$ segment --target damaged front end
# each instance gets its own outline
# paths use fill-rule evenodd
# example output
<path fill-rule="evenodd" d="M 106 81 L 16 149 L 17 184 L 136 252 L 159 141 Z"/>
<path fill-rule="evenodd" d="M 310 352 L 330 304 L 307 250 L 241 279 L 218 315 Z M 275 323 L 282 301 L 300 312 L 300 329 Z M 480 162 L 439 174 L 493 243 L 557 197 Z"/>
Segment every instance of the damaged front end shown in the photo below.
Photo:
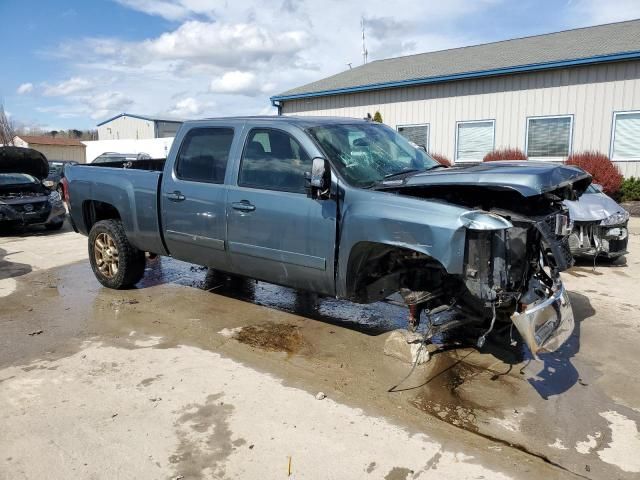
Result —
<path fill-rule="evenodd" d="M 580 200 L 563 202 L 569 211 L 570 216 L 574 224 L 573 231 L 569 238 L 570 249 L 574 256 L 585 257 L 602 257 L 610 259 L 617 258 L 628 253 L 628 225 L 629 214 L 617 203 L 594 186 L 590 186 Z"/>
<path fill-rule="evenodd" d="M 572 334 L 574 322 L 570 303 L 558 273 L 573 266 L 573 259 L 569 250 L 568 239 L 571 227 L 566 211 L 554 212 L 541 216 L 528 216 L 496 208 L 493 212 L 484 215 L 490 221 L 476 222 L 467 225 L 467 234 L 464 269 L 462 280 L 466 291 L 460 298 L 461 303 L 473 312 L 493 319 L 488 330 L 478 342 L 481 347 L 485 337 L 492 330 L 495 319 L 512 322 L 535 357 L 539 352 L 554 351 Z M 495 216 L 505 223 L 501 226 L 496 223 Z M 479 211 L 475 217 L 482 215 Z"/>
<path fill-rule="evenodd" d="M 462 323 L 469 332 L 478 330 L 477 346 L 482 348 L 488 335 L 498 326 L 509 328 L 514 325 L 534 356 L 557 349 L 572 334 L 574 321 L 570 303 L 560 279 L 560 273 L 574 265 L 568 238 L 574 225 L 564 202 L 577 200 L 591 184 L 591 177 L 580 168 L 531 162 L 492 162 L 471 167 L 456 167 L 415 174 L 401 181 L 389 182 L 377 188 L 386 191 L 434 202 L 432 208 L 437 209 L 440 202 L 467 209 L 459 217 L 459 224 L 464 233 L 464 244 L 456 247 L 454 259 L 464 259 L 460 264 L 450 261 L 443 264 L 447 270 L 440 283 L 414 280 L 402 295 L 410 308 L 410 320 L 414 325 L 420 317 L 420 311 L 426 311 L 429 322 L 429 331 L 439 333 L 447 328 L 443 323 Z M 446 305 L 460 315 L 450 315 L 456 322 L 436 321 L 436 329 L 432 329 L 433 312 Z"/>

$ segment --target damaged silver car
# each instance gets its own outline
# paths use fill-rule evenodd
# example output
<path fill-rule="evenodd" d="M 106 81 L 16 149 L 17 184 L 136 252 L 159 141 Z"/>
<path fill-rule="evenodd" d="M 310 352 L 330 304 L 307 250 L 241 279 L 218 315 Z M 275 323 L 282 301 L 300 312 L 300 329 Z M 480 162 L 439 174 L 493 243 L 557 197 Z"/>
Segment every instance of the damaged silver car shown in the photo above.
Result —
<path fill-rule="evenodd" d="M 604 193 L 599 185 L 592 184 L 578 200 L 565 200 L 573 226 L 571 235 L 569 237 L 569 244 L 572 254 L 577 257 L 602 258 L 613 260 L 628 253 L 627 249 L 628 243 L 628 227 L 629 213 L 625 210 L 611 198 Z"/>

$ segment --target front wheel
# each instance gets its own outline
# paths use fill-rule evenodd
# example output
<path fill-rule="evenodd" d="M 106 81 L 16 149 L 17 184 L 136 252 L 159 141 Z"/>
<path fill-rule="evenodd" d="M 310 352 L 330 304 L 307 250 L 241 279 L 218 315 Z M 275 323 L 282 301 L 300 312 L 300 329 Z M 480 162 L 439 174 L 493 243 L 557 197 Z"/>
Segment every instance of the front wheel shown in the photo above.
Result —
<path fill-rule="evenodd" d="M 145 266 L 145 254 L 129 243 L 121 220 L 103 220 L 94 224 L 89 235 L 89 257 L 93 272 L 100 283 L 108 288 L 117 289 L 124 289 L 132 287 L 143 277 Z"/>

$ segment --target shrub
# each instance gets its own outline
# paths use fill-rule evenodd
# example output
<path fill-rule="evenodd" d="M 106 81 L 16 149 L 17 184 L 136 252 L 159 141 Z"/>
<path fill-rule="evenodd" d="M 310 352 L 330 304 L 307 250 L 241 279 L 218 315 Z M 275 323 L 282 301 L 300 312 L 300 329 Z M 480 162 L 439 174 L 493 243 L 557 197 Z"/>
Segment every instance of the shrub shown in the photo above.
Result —
<path fill-rule="evenodd" d="M 486 154 L 483 159 L 483 162 L 497 161 L 508 160 L 529 160 L 526 154 L 520 150 L 516 148 L 500 148 L 492 151 Z"/>
<path fill-rule="evenodd" d="M 442 165 L 450 167 L 452 164 L 450 160 L 448 158 L 441 154 L 437 153 L 433 153 L 429 155 L 435 160 Z"/>
<path fill-rule="evenodd" d="M 640 178 L 631 177 L 623 180 L 620 190 L 620 196 L 622 202 L 633 201 L 640 201 Z"/>
<path fill-rule="evenodd" d="M 620 189 L 623 181 L 623 177 L 619 170 L 611 161 L 608 156 L 602 153 L 593 151 L 587 151 L 570 155 L 566 160 L 566 164 L 571 165 L 576 165 L 592 175 L 593 182 L 602 186 L 604 193 L 611 196 L 616 196 Z"/>
<path fill-rule="evenodd" d="M 378 111 L 376 111 L 373 117 L 373 121 L 379 123 L 383 123 L 383 119 L 381 113 Z"/>

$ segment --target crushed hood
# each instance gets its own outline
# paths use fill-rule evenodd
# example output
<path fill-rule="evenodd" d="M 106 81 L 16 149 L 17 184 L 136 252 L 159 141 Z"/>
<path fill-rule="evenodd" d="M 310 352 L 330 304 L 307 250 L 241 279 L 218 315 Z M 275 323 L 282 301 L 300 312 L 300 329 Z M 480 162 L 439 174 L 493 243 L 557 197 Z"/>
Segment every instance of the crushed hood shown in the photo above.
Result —
<path fill-rule="evenodd" d="M 589 193 L 583 195 L 576 201 L 565 200 L 564 203 L 568 209 L 570 218 L 574 221 L 600 221 L 616 213 L 621 213 L 625 210 L 612 199 L 603 193 Z"/>
<path fill-rule="evenodd" d="M 22 173 L 31 175 L 37 178 L 41 181 L 47 177 L 49 172 L 49 166 L 46 157 L 41 153 L 33 149 L 9 146 L 0 147 L 0 173 Z"/>
<path fill-rule="evenodd" d="M 591 176 L 578 167 L 541 162 L 529 161 L 514 162 L 500 161 L 483 163 L 471 166 L 459 166 L 420 173 L 410 176 L 402 181 L 401 185 L 396 181 L 383 182 L 378 188 L 383 189 L 388 188 L 396 189 L 405 187 L 456 186 L 479 186 L 491 188 L 498 190 L 509 190 L 516 191 L 525 197 L 529 197 L 555 191 L 564 187 L 572 186 L 577 195 L 581 195 L 591 182 Z"/>

